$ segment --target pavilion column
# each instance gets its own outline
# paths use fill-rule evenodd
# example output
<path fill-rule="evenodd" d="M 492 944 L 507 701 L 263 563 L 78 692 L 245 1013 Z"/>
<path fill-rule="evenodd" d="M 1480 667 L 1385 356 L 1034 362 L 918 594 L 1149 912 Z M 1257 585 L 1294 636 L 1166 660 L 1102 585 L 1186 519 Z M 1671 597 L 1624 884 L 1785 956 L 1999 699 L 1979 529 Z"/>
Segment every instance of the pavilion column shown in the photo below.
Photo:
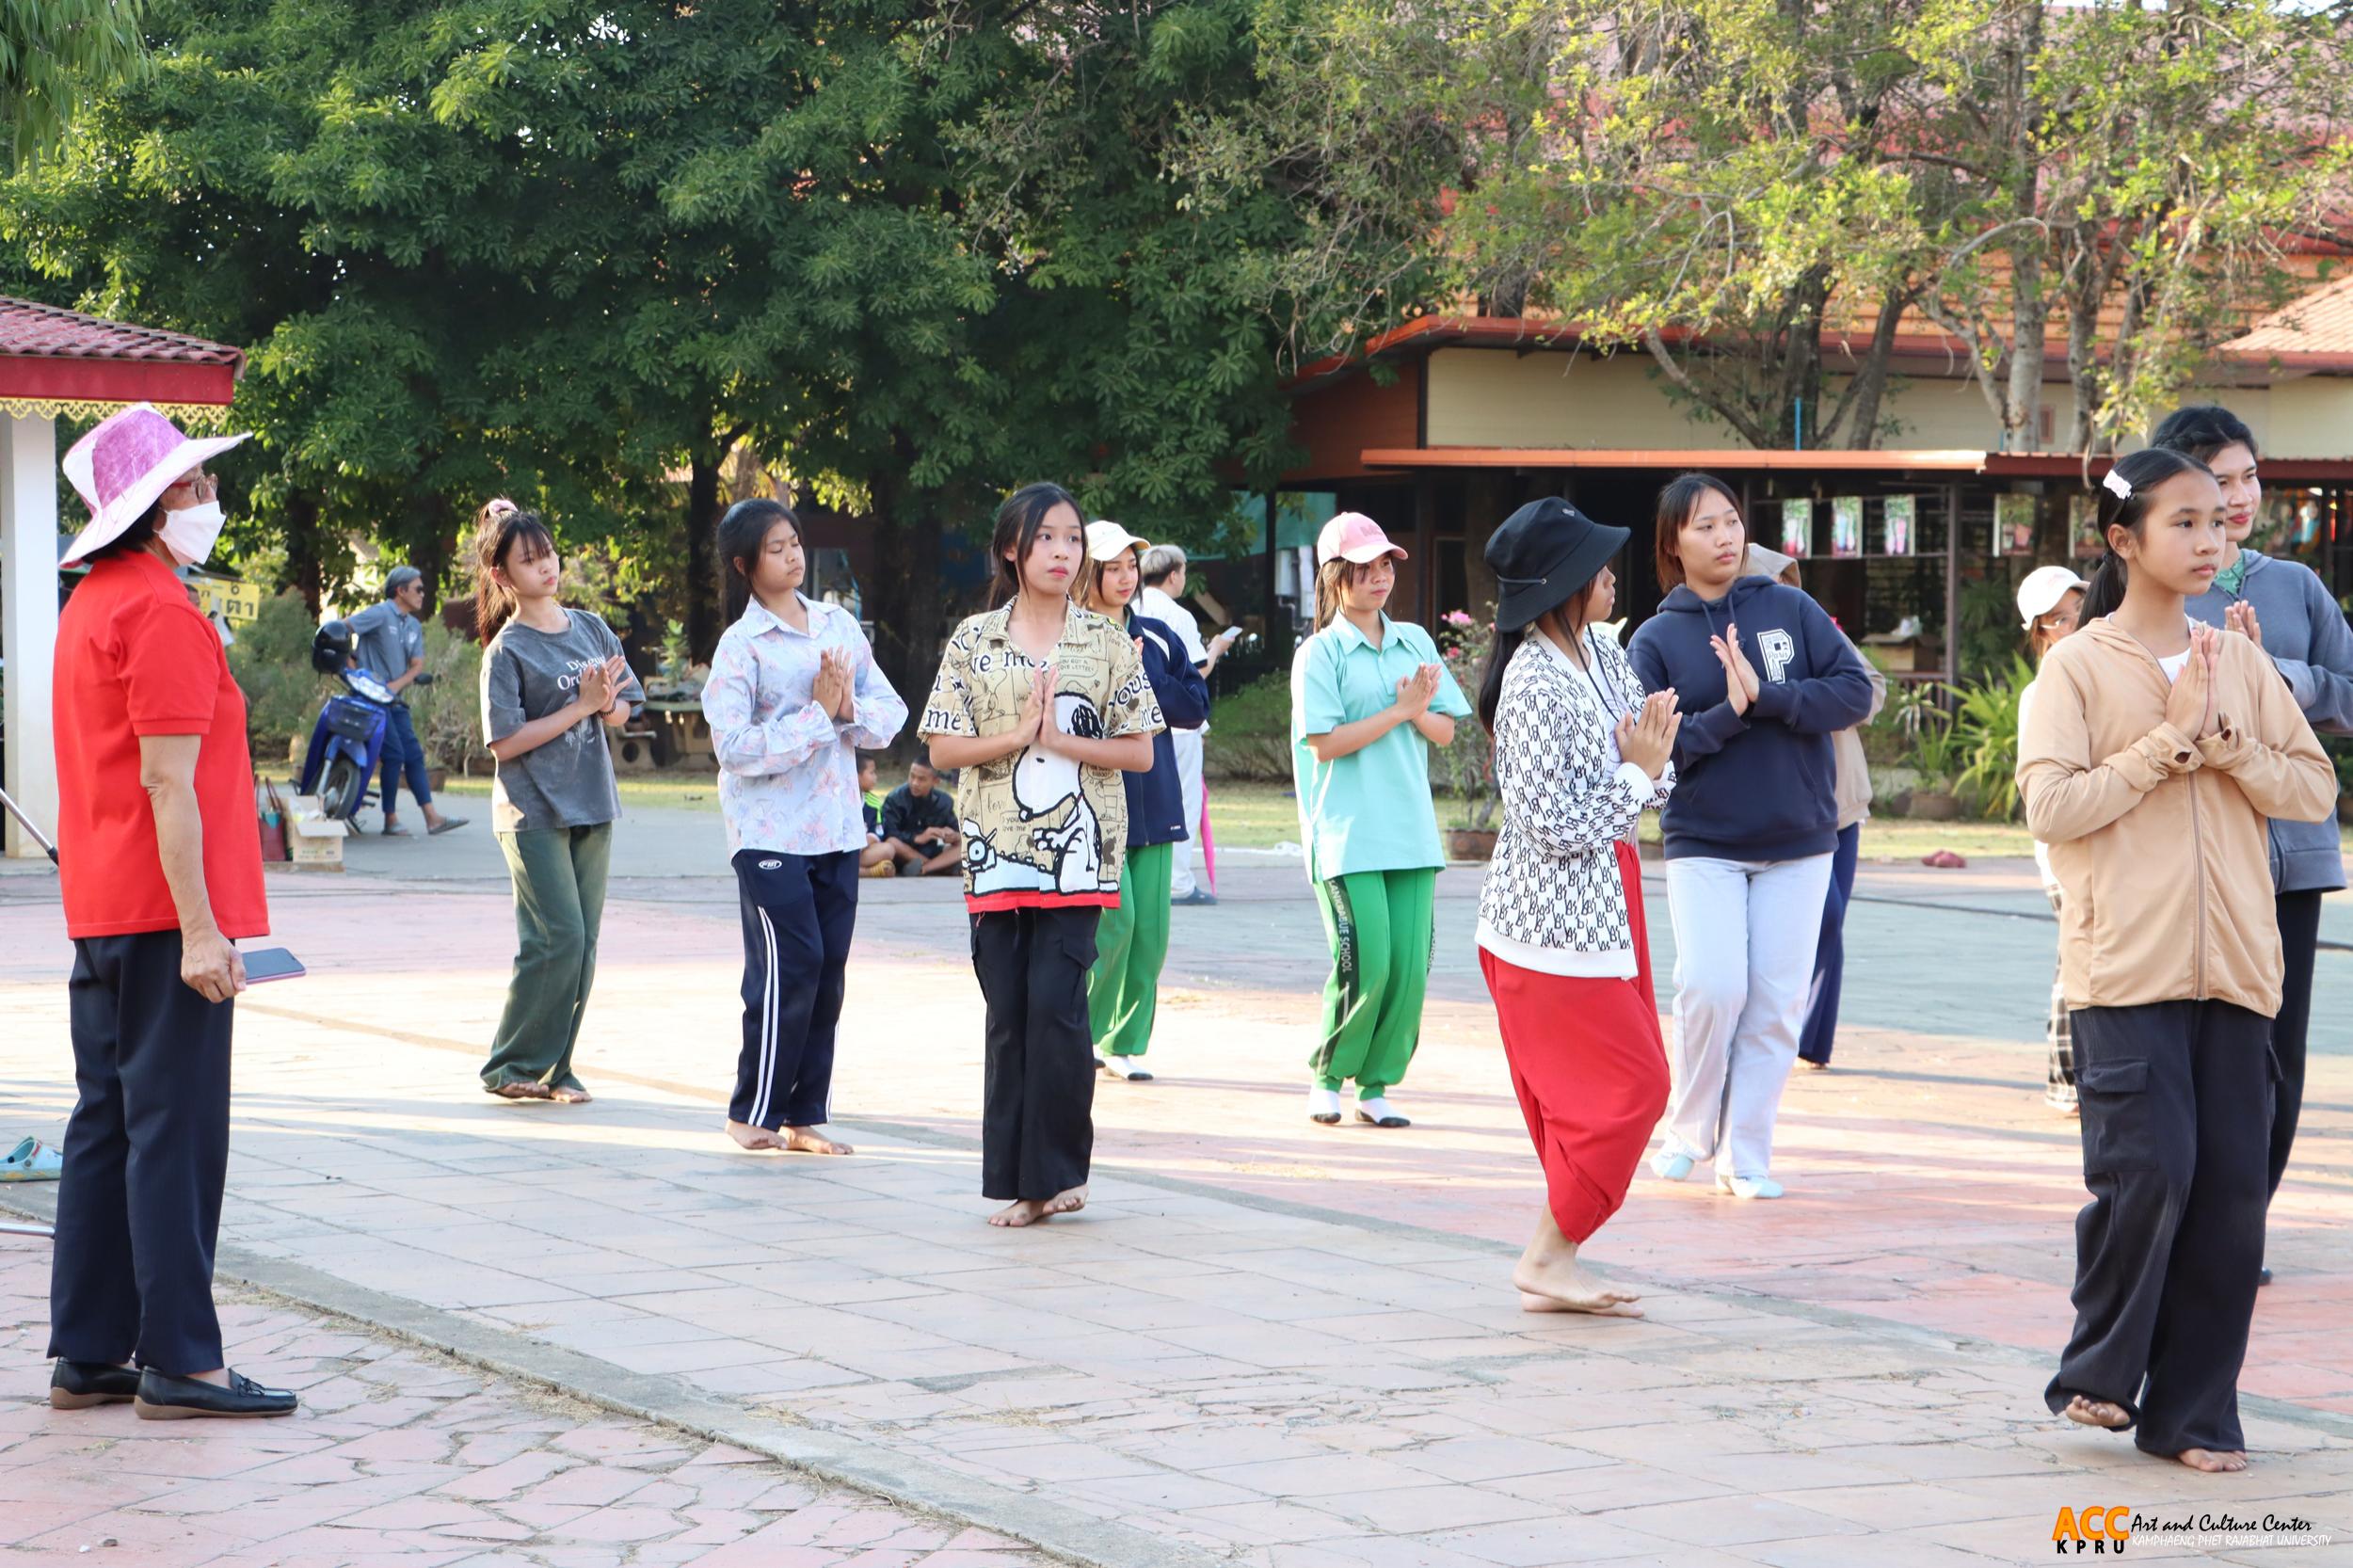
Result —
<path fill-rule="evenodd" d="M 56 457 L 55 420 L 0 415 L 0 657 L 5 659 L 5 786 L 8 792 L 52 838 L 60 801 L 54 755 L 52 677 L 58 616 Z M 10 819 L 3 841 L 10 856 L 40 856 L 40 849 Z"/>

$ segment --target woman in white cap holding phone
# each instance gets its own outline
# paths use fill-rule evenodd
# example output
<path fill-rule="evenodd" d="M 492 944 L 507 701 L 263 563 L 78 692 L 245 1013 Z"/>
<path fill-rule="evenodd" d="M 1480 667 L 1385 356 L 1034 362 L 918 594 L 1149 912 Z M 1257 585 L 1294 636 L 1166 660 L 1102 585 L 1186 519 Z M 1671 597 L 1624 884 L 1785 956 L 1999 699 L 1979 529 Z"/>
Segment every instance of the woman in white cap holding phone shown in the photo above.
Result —
<path fill-rule="evenodd" d="M 2029 645 L 2030 657 L 2038 666 L 2053 646 L 2077 629 L 2088 584 L 2068 567 L 2047 566 L 2034 569 L 2018 584 L 2017 605 Z M 2048 1054 L 2046 1103 L 2067 1115 L 2076 1115 L 2078 1109 L 2068 1008 L 2057 978 L 2055 956 L 2055 980 L 2046 1028 Z M 2048 846 L 2039 840 L 2034 842 L 2034 855 L 2042 886 L 2056 914 L 2061 912 L 2061 892 L 2051 864 Z M 2019 726 L 2023 737 L 2035 688 L 2030 680 L 2019 696 Z"/>
<path fill-rule="evenodd" d="M 1428 777 L 1428 749 L 1451 744 L 1456 722 L 1472 712 L 1426 630 L 1385 615 L 1402 551 L 1367 515 L 1343 512 L 1325 524 L 1319 537 L 1314 633 L 1296 651 L 1291 679 L 1294 777 L 1306 862 L 1333 954 L 1319 1043 L 1311 1055 L 1310 1119 L 1328 1126 L 1341 1120 L 1340 1089 L 1355 1082 L 1357 1120 L 1386 1128 L 1410 1125 L 1385 1096 L 1401 1079 L 1417 1044 L 1433 944 L 1434 877 L 1444 862 Z"/>
<path fill-rule="evenodd" d="M 217 540 L 223 519 L 205 462 L 247 437 L 190 438 L 144 403 L 112 415 L 74 444 L 61 465 L 93 517 L 62 559 L 89 568 L 59 616 L 55 669 L 56 760 L 64 781 L 57 833 L 63 908 L 74 951 L 69 1014 L 78 1096 L 65 1139 L 52 1273 L 52 1405 L 62 1410 L 133 1401 L 140 1417 L 267 1416 L 292 1413 L 297 1398 L 227 1370 L 211 1287 L 228 1152 L 233 1000 L 248 982 L 234 941 L 268 934 L 268 919 L 244 699 L 219 637 L 184 591 L 174 568 L 202 564 Z"/>

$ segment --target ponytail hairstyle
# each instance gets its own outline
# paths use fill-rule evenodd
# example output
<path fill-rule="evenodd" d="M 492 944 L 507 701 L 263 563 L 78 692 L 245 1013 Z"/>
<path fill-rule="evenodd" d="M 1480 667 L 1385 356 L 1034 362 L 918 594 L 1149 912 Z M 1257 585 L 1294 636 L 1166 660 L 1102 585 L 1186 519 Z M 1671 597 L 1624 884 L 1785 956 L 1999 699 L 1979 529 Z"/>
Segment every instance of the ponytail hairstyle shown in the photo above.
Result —
<path fill-rule="evenodd" d="M 1475 707 L 1480 722 L 1493 739 L 1506 673 L 1513 657 L 1530 637 L 1542 635 L 1543 616 L 1539 619 L 1513 632 L 1496 632 L 1486 661 L 1482 666 Z M 1593 586 L 1603 569 L 1599 568 L 1564 600 L 1545 615 L 1559 615 L 1563 633 L 1572 644 L 1582 644 L 1591 624 L 1590 614 Z"/>
<path fill-rule="evenodd" d="M 761 552 L 770 531 L 780 521 L 792 525 L 795 538 L 807 546 L 796 514 L 781 502 L 768 498 L 753 498 L 734 503 L 716 524 L 715 552 L 721 564 L 721 586 L 726 619 L 730 625 L 744 615 L 753 595 L 748 568 Z"/>
<path fill-rule="evenodd" d="M 1047 516 L 1058 505 L 1068 505 L 1083 525 L 1087 516 L 1066 489 L 1053 483 L 1040 482 L 1022 487 L 1007 496 L 997 510 L 990 551 L 993 566 L 992 587 L 1004 598 L 1017 598 L 1022 586 L 1021 569 Z M 1080 568 L 1073 574 L 1073 592 L 1084 571 L 1086 554 L 1082 543 Z"/>
<path fill-rule="evenodd" d="M 2233 445 L 2243 445 L 2259 459 L 2260 454 L 2254 435 L 2245 422 L 2226 408 L 2216 404 L 2185 406 L 2166 418 L 2150 437 L 2150 445 L 2186 455 L 2209 465 L 2220 452 Z"/>
<path fill-rule="evenodd" d="M 1656 506 L 1655 560 L 1658 582 L 1668 589 L 1684 584 L 1685 574 L 1679 552 L 1679 536 L 1705 495 L 1713 492 L 1739 510 L 1739 499 L 1724 482 L 1705 473 L 1692 472 L 1678 476 L 1660 490 Z"/>
<path fill-rule="evenodd" d="M 1320 634 L 1340 615 L 1343 589 L 1353 582 L 1357 565 L 1337 557 L 1319 566 L 1315 585 L 1314 632 Z"/>
<path fill-rule="evenodd" d="M 476 514 L 472 549 L 475 579 L 475 625 L 480 642 L 487 647 L 519 608 L 519 599 L 512 587 L 497 580 L 513 551 L 520 547 L 531 556 L 554 551 L 555 543 L 548 525 L 537 512 L 520 508 L 512 500 L 502 497 L 486 502 Z"/>
<path fill-rule="evenodd" d="M 2166 447 L 2151 447 L 2118 459 L 2103 481 L 2097 495 L 2099 534 L 2105 544 L 2113 528 L 2121 527 L 2139 537 L 2148 509 L 2148 496 L 2154 488 L 2185 472 L 2211 473 L 2201 459 Z M 2092 574 L 2081 614 L 2082 623 L 2114 613 L 2122 603 L 2127 584 L 2127 565 L 2110 543 Z"/>

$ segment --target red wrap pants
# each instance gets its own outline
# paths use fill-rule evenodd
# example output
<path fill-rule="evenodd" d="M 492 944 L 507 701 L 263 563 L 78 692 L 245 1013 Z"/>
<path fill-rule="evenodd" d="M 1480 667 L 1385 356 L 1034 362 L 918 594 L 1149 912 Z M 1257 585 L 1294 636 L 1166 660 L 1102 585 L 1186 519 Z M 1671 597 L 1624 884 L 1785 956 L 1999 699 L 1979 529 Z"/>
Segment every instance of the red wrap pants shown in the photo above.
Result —
<path fill-rule="evenodd" d="M 1670 1078 L 1655 999 L 1637 853 L 1631 844 L 1616 846 L 1638 968 L 1633 979 L 1557 976 L 1519 968 L 1481 949 L 1481 964 L 1494 1000 L 1513 1082 L 1545 1175 L 1549 1208 L 1563 1236 L 1581 1244 L 1620 1208 L 1669 1096 Z"/>

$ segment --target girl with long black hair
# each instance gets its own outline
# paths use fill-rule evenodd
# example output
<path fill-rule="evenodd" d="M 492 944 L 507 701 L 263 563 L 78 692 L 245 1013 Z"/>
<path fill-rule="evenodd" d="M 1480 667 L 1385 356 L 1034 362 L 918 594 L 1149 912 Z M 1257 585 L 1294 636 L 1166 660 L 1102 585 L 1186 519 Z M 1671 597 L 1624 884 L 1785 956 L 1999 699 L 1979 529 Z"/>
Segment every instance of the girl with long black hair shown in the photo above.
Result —
<path fill-rule="evenodd" d="M 858 779 L 858 747 L 888 747 L 906 719 L 907 708 L 881 672 L 855 616 L 802 593 L 808 565 L 798 520 L 786 504 L 765 498 L 738 502 L 719 520 L 716 544 L 729 624 L 718 642 L 701 700 L 718 765 L 720 803 L 738 886 L 744 951 L 743 1041 L 726 1130 L 742 1147 L 846 1155 L 852 1149 L 819 1130 L 828 1119 L 835 1038 L 856 910 L 861 855 L 867 840 Z"/>
<path fill-rule="evenodd" d="M 1513 1276 L 1526 1310 L 1641 1316 L 1633 1293 L 1605 1288 L 1578 1268 L 1578 1250 L 1622 1204 L 1670 1089 L 1655 1000 L 1634 832 L 1643 809 L 1666 802 L 1677 718 L 1673 692 L 1647 693 L 1613 638 L 1595 628 L 1614 604 L 1614 578 L 1607 564 L 1628 538 L 1627 530 L 1596 524 L 1557 497 L 1517 510 L 1492 536 L 1485 554 L 1502 590 L 1476 710 L 1494 740 L 1494 769 L 1503 806 L 1502 826 L 1479 908 L 1480 964 L 1494 999 L 1514 1090 L 1545 1176 L 1546 1202 Z"/>
<path fill-rule="evenodd" d="M 2185 605 L 2211 586 L 2227 544 L 2224 496 L 2204 463 L 2167 449 L 2124 456 L 2104 479 L 2099 520 L 2108 550 L 2086 595 L 2087 625 L 2047 652 L 2021 742 L 2017 776 L 2029 824 L 2061 882 L 2061 982 L 2069 1003 L 2089 1203 L 2076 1221 L 2075 1328 L 2045 1396 L 2050 1409 L 2082 1424 L 2136 1432 L 2138 1448 L 2208 1472 L 2246 1465 L 2236 1399 L 2263 1250 L 2269 1128 L 2277 1064 L 2270 1044 L 2283 969 L 2266 849 L 2266 818 L 2322 821 L 2335 808 L 2335 775 L 2284 680 L 2249 637 L 2191 620 Z"/>
<path fill-rule="evenodd" d="M 477 632 L 485 647 L 481 679 L 483 734 L 494 760 L 492 826 L 513 880 L 520 945 L 505 1007 L 481 1079 L 487 1092 L 504 1098 L 584 1103 L 592 1097 L 571 1068 L 594 974 L 614 823 L 620 813 L 617 790 L 602 727 L 621 728 L 644 695 L 614 633 L 600 616 L 560 603 L 561 565 L 552 536 L 542 517 L 500 497 L 480 509 L 474 538 Z"/>
<path fill-rule="evenodd" d="M 984 1195 L 1008 1202 L 990 1223 L 1019 1227 L 1084 1208 L 1091 1157 L 1094 1073 L 1087 986 L 1101 910 L 1118 906 L 1128 827 L 1122 773 L 1150 770 L 1161 716 L 1135 647 L 1120 627 L 1071 600 L 1087 543 L 1076 501 L 1059 486 L 1034 483 L 1010 494 L 999 508 L 990 551 L 1002 604 L 961 623 L 946 647 L 920 727 L 936 765 L 968 771 L 959 789 L 973 962 L 986 1005 L 983 1180 Z"/>

